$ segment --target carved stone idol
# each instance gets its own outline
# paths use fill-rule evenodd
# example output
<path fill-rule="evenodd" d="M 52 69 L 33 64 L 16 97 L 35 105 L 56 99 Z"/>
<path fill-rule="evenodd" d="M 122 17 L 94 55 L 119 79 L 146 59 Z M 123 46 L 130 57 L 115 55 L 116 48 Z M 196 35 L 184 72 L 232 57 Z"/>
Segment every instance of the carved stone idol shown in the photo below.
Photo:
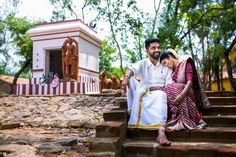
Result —
<path fill-rule="evenodd" d="M 77 41 L 73 39 L 70 37 L 68 37 L 64 43 L 62 47 L 62 64 L 63 80 L 68 81 L 73 80 L 77 80 L 78 72 L 78 45 Z"/>

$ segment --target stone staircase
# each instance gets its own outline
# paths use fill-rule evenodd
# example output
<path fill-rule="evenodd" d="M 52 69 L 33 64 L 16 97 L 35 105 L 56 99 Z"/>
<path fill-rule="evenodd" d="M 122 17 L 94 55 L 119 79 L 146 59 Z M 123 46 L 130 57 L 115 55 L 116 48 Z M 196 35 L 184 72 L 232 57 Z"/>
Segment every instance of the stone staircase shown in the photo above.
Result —
<path fill-rule="evenodd" d="M 96 137 L 90 148 L 90 151 L 87 156 L 92 157 L 101 157 L 99 156 L 108 157 L 166 157 L 170 156 L 181 157 L 236 157 L 236 92 L 206 92 L 207 95 L 212 105 L 211 109 L 205 111 L 203 118 L 207 123 L 208 127 L 202 130 L 172 132 L 167 132 L 168 139 L 172 141 L 172 145 L 168 147 L 159 145 L 155 140 L 157 136 L 157 131 L 149 130 L 127 128 L 127 124 L 128 116 L 126 110 L 127 101 L 126 98 L 122 97 L 116 99 L 116 106 L 118 107 L 113 109 L 109 112 L 104 113 L 103 117 L 105 122 L 104 122 L 96 126 Z"/>
<path fill-rule="evenodd" d="M 127 111 L 127 102 L 126 98 L 118 98 L 120 97 L 116 98 L 115 105 L 116 107 L 111 110 L 111 111 L 103 113 L 104 122 L 100 123 L 101 124 L 96 125 L 96 136 L 94 140 L 89 149 L 90 151 L 87 155 L 87 157 L 119 157 L 123 156 L 122 153 L 122 148 L 126 137 L 127 125 L 128 116 Z"/>

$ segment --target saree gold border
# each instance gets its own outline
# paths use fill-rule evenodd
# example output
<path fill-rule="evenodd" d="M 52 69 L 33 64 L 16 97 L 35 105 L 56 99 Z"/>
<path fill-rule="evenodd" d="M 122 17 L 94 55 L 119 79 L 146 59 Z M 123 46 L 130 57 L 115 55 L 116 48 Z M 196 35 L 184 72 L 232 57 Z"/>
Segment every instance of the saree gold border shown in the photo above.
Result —
<path fill-rule="evenodd" d="M 136 126 L 137 129 L 139 126 L 141 114 L 142 108 L 142 101 L 143 97 L 147 94 L 148 90 L 145 90 L 141 96 L 140 95 L 139 104 L 139 108 L 138 115 L 138 119 L 135 126 Z"/>

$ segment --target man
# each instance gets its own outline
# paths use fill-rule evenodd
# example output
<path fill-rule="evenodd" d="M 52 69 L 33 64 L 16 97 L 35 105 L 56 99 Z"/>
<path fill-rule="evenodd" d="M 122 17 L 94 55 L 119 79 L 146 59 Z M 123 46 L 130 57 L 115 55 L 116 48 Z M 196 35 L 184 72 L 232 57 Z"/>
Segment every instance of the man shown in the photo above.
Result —
<path fill-rule="evenodd" d="M 164 86 L 172 82 L 171 76 L 172 70 L 166 67 L 159 63 L 160 49 L 160 40 L 157 38 L 150 38 L 145 41 L 145 46 L 148 58 L 139 61 L 132 66 L 126 73 L 123 79 L 122 84 L 123 90 L 127 91 L 128 103 L 128 109 L 130 112 L 130 118 L 128 124 L 129 127 L 149 129 L 157 129 L 158 133 L 157 142 L 161 145 L 168 146 L 172 144 L 167 139 L 165 133 L 165 128 L 167 117 L 167 96 L 162 90 Z M 134 78 L 137 77 L 141 78 L 139 82 Z"/>

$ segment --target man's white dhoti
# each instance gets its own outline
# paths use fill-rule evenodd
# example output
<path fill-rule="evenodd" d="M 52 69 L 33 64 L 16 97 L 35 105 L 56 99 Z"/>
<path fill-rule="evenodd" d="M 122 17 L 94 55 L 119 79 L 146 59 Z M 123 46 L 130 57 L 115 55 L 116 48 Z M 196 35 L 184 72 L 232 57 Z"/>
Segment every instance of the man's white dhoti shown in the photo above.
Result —
<path fill-rule="evenodd" d="M 148 89 L 151 87 L 163 87 L 172 82 L 171 73 L 172 75 L 172 70 L 168 69 L 159 63 L 155 65 L 152 64 L 149 58 L 147 58 L 140 61 L 133 65 L 131 69 L 135 76 L 130 78 L 129 87 L 127 90 L 128 105 L 128 109 L 130 112 L 130 118 L 128 124 L 129 127 L 142 128 L 151 129 L 155 129 L 164 128 L 166 124 L 167 116 L 167 96 L 163 91 L 159 90 L 149 91 Z M 138 76 L 141 80 L 139 83 L 134 77 Z"/>
<path fill-rule="evenodd" d="M 166 124 L 167 114 L 167 99 L 166 94 L 162 91 L 161 90 L 149 91 L 147 86 L 146 86 L 141 83 L 139 84 L 137 80 L 136 79 L 132 77 L 130 80 L 130 87 L 127 91 L 128 103 L 128 108 L 130 111 L 130 118 L 128 124 L 129 127 L 152 129 L 164 128 Z"/>

